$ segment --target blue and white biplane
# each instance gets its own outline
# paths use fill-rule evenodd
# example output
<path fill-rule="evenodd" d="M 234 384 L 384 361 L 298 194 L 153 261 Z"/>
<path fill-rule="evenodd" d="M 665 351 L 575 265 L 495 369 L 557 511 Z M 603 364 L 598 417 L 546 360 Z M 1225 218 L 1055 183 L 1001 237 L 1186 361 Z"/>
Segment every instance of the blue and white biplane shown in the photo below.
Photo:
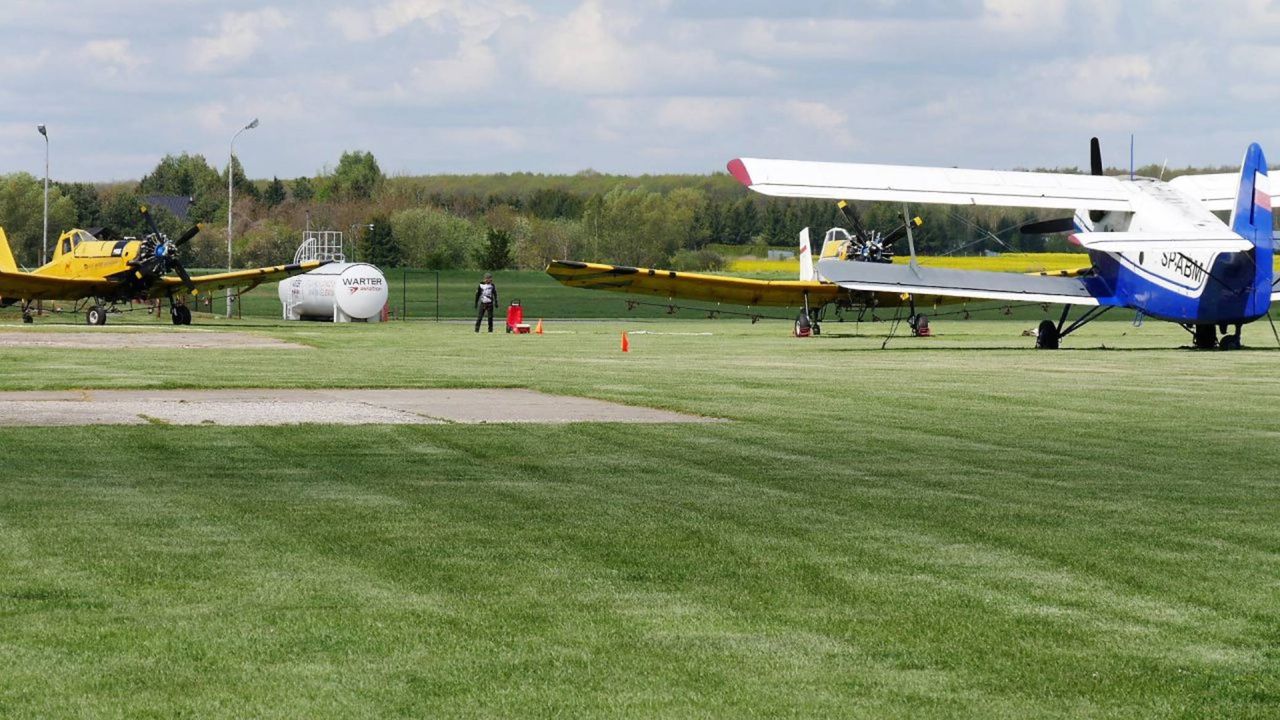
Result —
<path fill-rule="evenodd" d="M 1060 304 L 1065 305 L 1059 321 L 1043 320 L 1037 332 L 1036 347 L 1057 349 L 1059 340 L 1112 308 L 1127 308 L 1149 317 L 1176 323 L 1190 330 L 1197 348 L 1239 349 L 1241 326 L 1266 316 L 1272 302 L 1280 298 L 1273 277 L 1273 194 L 1262 149 L 1254 143 L 1246 150 L 1240 173 L 1182 176 L 1167 182 L 1150 178 L 1104 176 L 1098 139 L 1092 139 L 1091 175 L 791 161 L 743 158 L 729 162 L 729 173 L 751 189 L 764 194 L 787 197 L 997 206 L 1071 210 L 1074 217 L 1039 223 L 1043 231 L 1071 231 L 1070 239 L 1087 250 L 1093 267 L 1074 277 L 1035 276 L 920 267 L 914 260 L 908 265 L 869 263 L 829 258 L 820 260 L 817 271 L 826 279 L 850 290 Z M 1089 308 L 1070 325 L 1066 324 L 1073 306 Z M 1231 211 L 1226 224 L 1213 211 Z"/>

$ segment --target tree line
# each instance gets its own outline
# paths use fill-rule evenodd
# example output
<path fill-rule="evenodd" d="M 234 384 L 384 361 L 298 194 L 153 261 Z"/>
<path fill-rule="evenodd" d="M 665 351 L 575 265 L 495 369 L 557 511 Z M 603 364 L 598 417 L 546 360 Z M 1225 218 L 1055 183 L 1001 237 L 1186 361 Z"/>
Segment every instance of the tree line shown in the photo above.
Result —
<path fill-rule="evenodd" d="M 810 226 L 819 237 L 827 228 L 851 224 L 833 202 L 771 198 L 752 193 L 726 174 L 617 176 L 588 170 L 573 175 L 511 174 L 386 177 L 372 153 L 352 150 L 318 174 L 291 179 L 249 180 L 236 157 L 229 167 L 234 194 L 232 265 L 240 267 L 290 261 L 306 227 L 346 232 L 349 257 L 379 265 L 455 269 L 543 268 L 550 259 L 570 259 L 683 269 L 717 269 L 724 261 L 711 245 L 794 247 L 799 230 Z M 206 226 L 184 250 L 184 263 L 195 268 L 226 266 L 227 170 L 220 172 L 201 155 L 185 154 L 165 156 L 151 172 L 136 182 L 102 184 L 53 182 L 49 194 L 50 244 L 64 229 L 108 227 L 120 236 L 140 236 L 148 232 L 138 208 L 155 194 L 190 198 L 188 222 Z M 920 254 L 975 254 L 987 251 L 1070 250 L 1062 236 L 1022 236 L 1016 228 L 1047 215 L 1031 210 L 920 205 L 909 209 L 925 221 L 915 238 Z M 43 181 L 25 172 L 0 176 L 0 222 L 20 263 L 31 268 L 39 260 L 43 221 Z M 855 208 L 865 227 L 886 231 L 902 223 L 903 206 L 889 203 L 858 203 Z M 185 223 L 158 207 L 152 211 L 163 231 L 176 236 Z M 1171 171 L 1153 166 L 1137 170 L 1141 174 L 1172 176 L 1203 171 L 1190 168 Z"/>

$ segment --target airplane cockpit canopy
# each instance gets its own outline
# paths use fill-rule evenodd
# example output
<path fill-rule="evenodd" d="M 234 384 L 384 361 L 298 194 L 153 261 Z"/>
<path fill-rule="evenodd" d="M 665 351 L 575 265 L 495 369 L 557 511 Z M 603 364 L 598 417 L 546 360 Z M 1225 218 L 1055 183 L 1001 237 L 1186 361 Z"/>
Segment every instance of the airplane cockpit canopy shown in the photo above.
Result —
<path fill-rule="evenodd" d="M 61 241 L 60 245 L 57 250 L 57 255 L 68 254 L 77 246 L 83 242 L 91 241 L 95 239 L 92 235 L 83 230 L 74 230 L 63 235 Z"/>

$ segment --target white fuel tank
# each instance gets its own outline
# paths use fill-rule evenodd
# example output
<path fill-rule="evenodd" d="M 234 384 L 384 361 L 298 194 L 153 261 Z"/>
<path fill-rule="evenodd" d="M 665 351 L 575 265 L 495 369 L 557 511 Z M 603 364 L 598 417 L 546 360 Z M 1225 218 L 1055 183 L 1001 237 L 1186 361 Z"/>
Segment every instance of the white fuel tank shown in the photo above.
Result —
<path fill-rule="evenodd" d="M 343 322 L 354 320 L 378 322 L 388 297 L 388 287 L 384 276 L 378 268 L 366 263 L 331 263 L 304 274 L 289 278 L 279 283 L 278 294 L 283 306 L 283 317 L 290 320 L 309 319 L 322 319 Z"/>

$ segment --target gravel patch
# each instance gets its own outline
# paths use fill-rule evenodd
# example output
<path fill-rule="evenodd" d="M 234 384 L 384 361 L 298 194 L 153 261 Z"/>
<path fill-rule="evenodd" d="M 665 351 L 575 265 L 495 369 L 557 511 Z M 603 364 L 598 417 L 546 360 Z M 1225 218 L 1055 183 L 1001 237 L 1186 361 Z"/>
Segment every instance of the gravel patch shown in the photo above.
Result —
<path fill-rule="evenodd" d="M 78 331 L 68 332 L 30 331 L 0 331 L 0 348 L 118 349 L 311 349 L 304 345 L 284 341 L 271 337 L 240 332 L 214 331 L 175 331 L 160 329 L 154 332 Z"/>
<path fill-rule="evenodd" d="M 0 426 L 56 426 L 157 424 L 251 426 L 311 423 L 348 425 L 381 424 L 623 422 L 628 423 L 721 422 L 716 419 L 576 397 L 558 396 L 523 389 L 393 390 L 233 390 L 166 390 L 19 392 L 0 392 Z"/>

